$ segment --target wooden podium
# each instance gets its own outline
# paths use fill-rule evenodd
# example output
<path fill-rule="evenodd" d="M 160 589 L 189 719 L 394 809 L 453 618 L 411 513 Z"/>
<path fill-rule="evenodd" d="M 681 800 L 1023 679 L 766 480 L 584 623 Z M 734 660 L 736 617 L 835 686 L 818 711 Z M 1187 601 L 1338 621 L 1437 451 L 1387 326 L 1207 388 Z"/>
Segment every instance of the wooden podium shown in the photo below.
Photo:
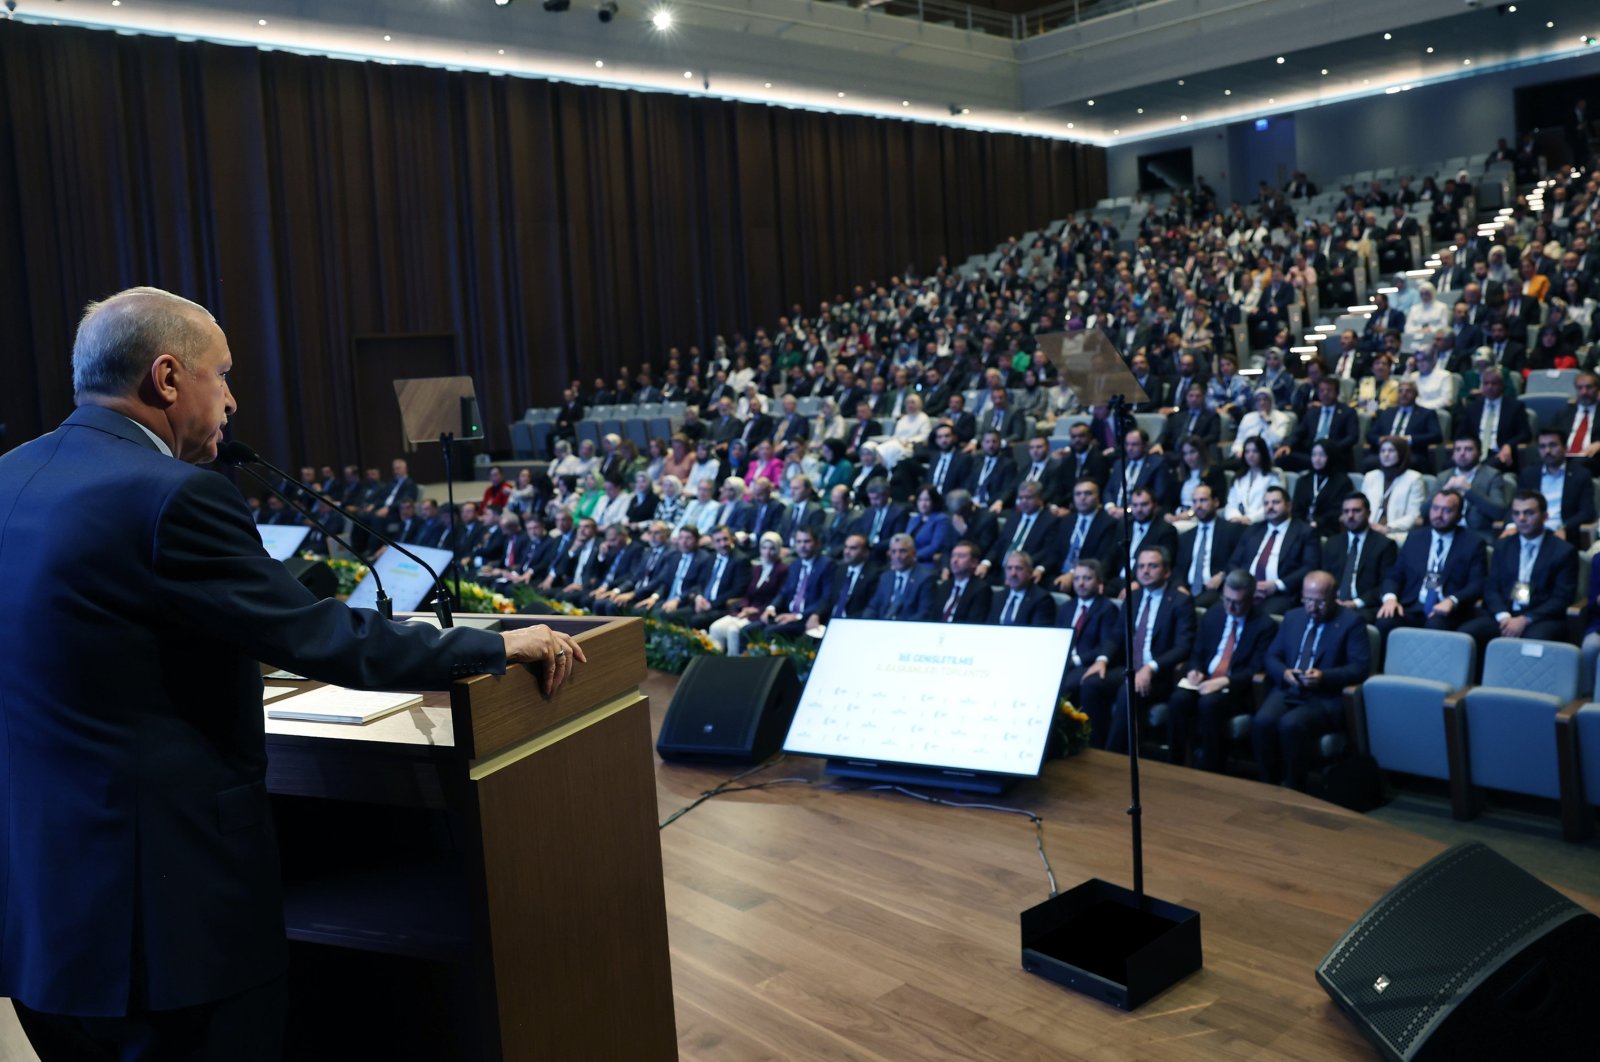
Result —
<path fill-rule="evenodd" d="M 554 699 L 543 696 L 535 673 L 519 667 L 504 676 L 474 676 L 425 697 L 424 704 L 363 726 L 267 720 L 268 776 L 283 857 L 287 930 L 292 944 L 290 1058 L 675 1059 L 676 1043 L 648 700 L 637 688 L 646 675 L 640 620 L 509 616 L 507 628 L 542 622 L 576 636 L 588 658 Z"/>

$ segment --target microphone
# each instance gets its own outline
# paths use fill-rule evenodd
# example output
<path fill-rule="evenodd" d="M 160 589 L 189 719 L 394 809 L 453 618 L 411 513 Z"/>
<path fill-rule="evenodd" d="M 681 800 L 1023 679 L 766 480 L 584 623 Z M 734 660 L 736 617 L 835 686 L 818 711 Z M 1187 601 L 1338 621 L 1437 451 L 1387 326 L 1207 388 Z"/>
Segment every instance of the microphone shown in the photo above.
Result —
<path fill-rule="evenodd" d="M 281 490 L 273 483 L 253 469 L 224 455 L 219 447 L 219 459 L 234 465 L 257 481 L 275 496 L 305 516 L 309 522 L 326 536 L 340 543 L 358 557 L 362 556 L 347 540 L 335 534 L 324 524 L 317 520 L 313 512 L 291 495 Z M 374 568 L 369 565 L 369 569 L 375 581 L 377 611 L 387 619 L 392 619 L 393 613 L 392 601 L 383 590 L 381 579 Z"/>
<path fill-rule="evenodd" d="M 416 562 L 432 576 L 435 592 L 434 598 L 435 614 L 444 629 L 453 627 L 450 599 L 447 590 L 438 573 L 426 562 L 383 532 L 362 521 L 330 497 L 314 489 L 302 486 L 303 490 L 347 518 L 354 525 L 359 524 L 383 543 Z M 236 440 L 228 440 L 219 447 L 219 460 L 236 465 L 251 463 L 262 465 L 286 482 L 291 481 L 288 473 L 267 461 L 247 445 Z M 375 570 L 375 564 L 368 569 Z"/>

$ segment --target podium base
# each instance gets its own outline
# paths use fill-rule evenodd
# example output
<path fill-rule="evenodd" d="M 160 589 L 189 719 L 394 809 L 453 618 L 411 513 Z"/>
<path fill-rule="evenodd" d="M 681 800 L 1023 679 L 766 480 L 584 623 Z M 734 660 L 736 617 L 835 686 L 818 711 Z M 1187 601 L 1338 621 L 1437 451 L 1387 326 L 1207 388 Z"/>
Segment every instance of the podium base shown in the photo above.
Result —
<path fill-rule="evenodd" d="M 1022 960 L 1025 970 L 1130 1012 L 1203 966 L 1199 912 L 1146 896 L 1099 879 L 1092 879 L 1021 913 Z"/>

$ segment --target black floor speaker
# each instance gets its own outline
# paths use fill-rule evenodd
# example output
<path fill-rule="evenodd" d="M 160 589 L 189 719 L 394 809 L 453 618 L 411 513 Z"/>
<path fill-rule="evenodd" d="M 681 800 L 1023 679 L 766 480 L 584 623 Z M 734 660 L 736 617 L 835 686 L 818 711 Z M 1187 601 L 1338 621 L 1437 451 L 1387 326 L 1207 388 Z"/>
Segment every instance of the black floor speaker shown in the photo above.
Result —
<path fill-rule="evenodd" d="M 730 657 L 706 655 L 694 658 L 685 670 L 665 716 L 657 742 L 657 753 L 665 760 L 702 760 L 735 763 L 755 763 L 765 760 L 780 748 L 799 701 L 801 686 L 792 662 L 785 657 Z"/>
<path fill-rule="evenodd" d="M 1365 913 L 1335 945 L 1315 971 L 1318 982 L 1387 1059 L 1594 1059 L 1600 1056 L 1600 1033 L 1593 1014 L 1600 991 L 1600 920 L 1481 843 L 1455 846 L 1409 875 Z"/>

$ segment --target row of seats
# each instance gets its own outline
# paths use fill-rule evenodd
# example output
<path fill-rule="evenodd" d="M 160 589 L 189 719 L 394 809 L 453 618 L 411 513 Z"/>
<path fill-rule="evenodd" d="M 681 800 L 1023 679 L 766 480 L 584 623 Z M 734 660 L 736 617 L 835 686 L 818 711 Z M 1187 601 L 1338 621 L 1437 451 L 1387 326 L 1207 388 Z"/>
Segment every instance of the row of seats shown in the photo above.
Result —
<path fill-rule="evenodd" d="M 1581 651 L 1566 643 L 1508 639 L 1491 640 L 1485 653 L 1481 681 L 1475 685 L 1477 645 L 1472 637 L 1458 632 L 1398 629 L 1391 633 L 1382 673 L 1370 677 L 1350 701 L 1347 722 L 1356 750 L 1372 755 L 1384 770 L 1449 781 L 1453 816 L 1465 821 L 1482 811 L 1482 790 L 1497 790 L 1561 801 L 1563 834 L 1569 840 L 1583 840 L 1591 830 L 1593 806 L 1600 805 L 1600 695 L 1600 674 L 1580 698 Z"/>

